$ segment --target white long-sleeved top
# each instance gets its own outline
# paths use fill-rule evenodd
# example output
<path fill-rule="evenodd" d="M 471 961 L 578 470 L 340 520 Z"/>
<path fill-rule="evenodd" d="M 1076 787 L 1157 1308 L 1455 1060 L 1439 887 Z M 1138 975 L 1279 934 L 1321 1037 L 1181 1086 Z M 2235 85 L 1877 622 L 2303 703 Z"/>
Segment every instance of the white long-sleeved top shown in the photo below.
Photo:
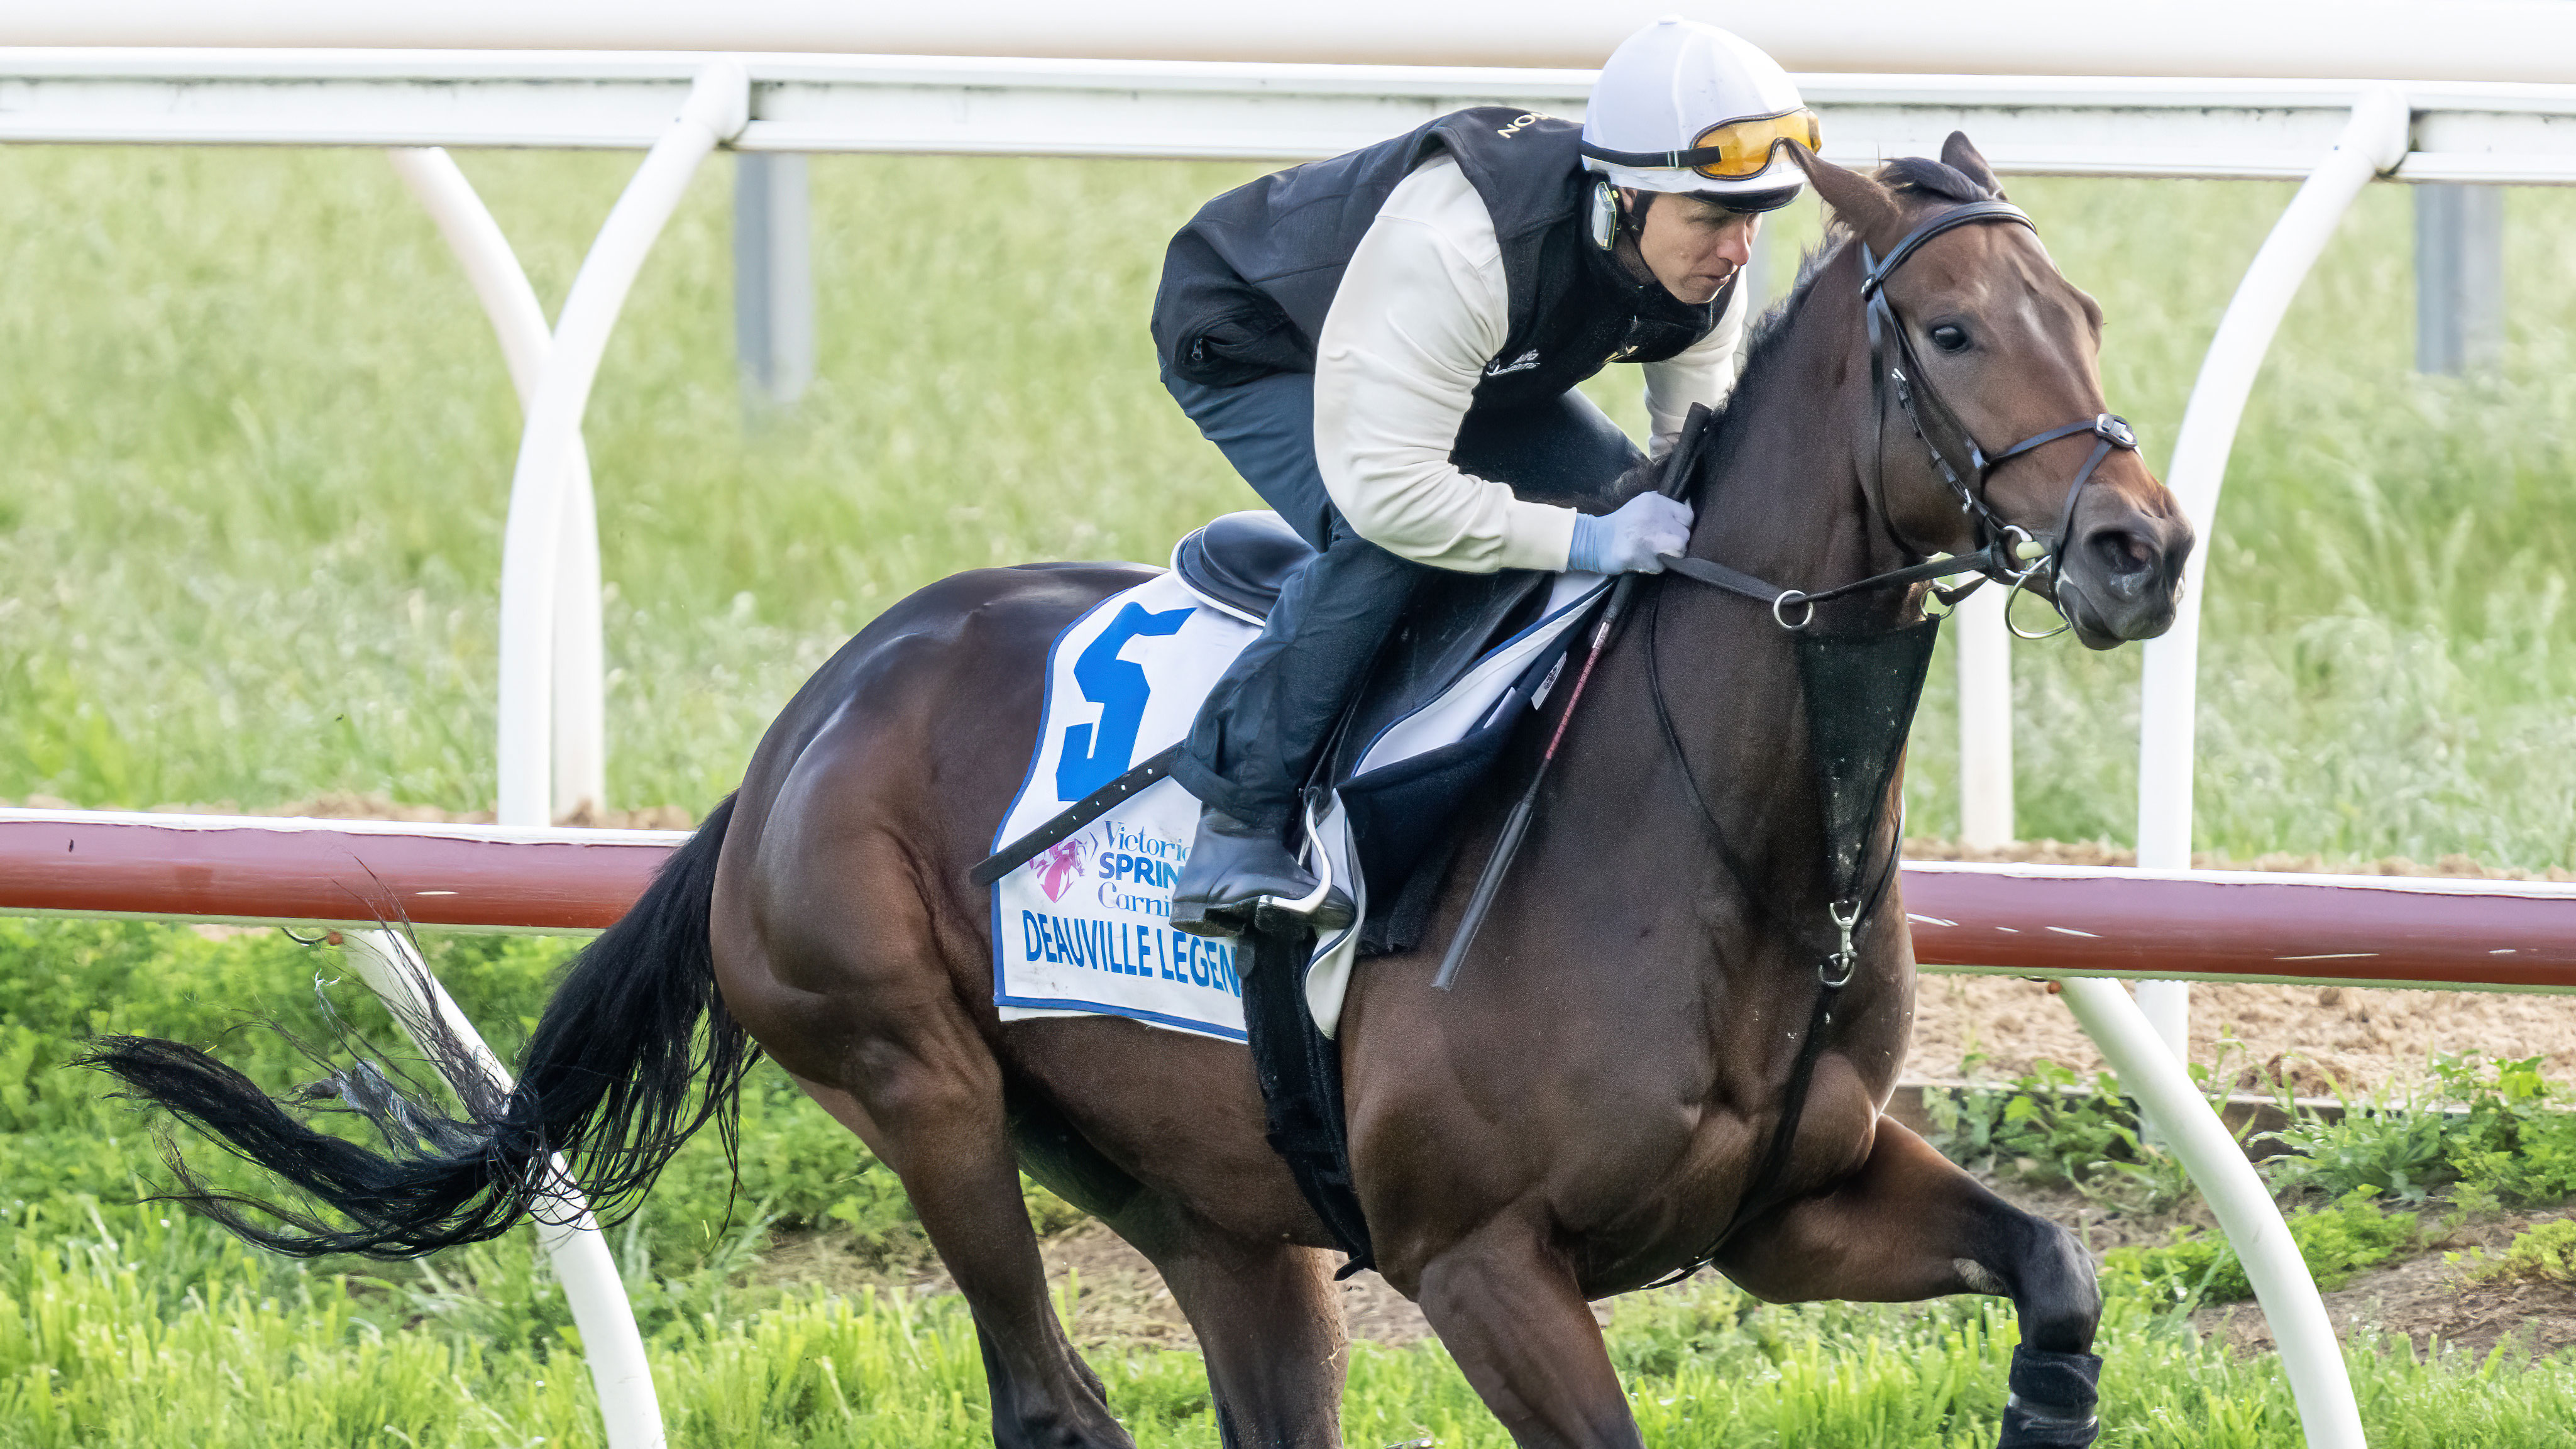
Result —
<path fill-rule="evenodd" d="M 1361 536 L 1410 561 L 1467 572 L 1520 568 L 1560 571 L 1567 566 L 1575 510 L 1519 500 L 1506 484 L 1469 475 L 1448 460 L 1476 387 L 1507 341 L 1509 296 L 1498 240 L 1490 213 L 1453 158 L 1443 155 L 1427 161 L 1396 186 L 1353 254 L 1324 322 L 1316 357 L 1314 434 L 1321 476 L 1334 503 Z M 1669 443 L 1694 403 L 1718 404 L 1732 387 L 1744 324 L 1745 296 L 1741 287 L 1710 335 L 1670 359 L 1642 365 L 1657 452 Z"/>

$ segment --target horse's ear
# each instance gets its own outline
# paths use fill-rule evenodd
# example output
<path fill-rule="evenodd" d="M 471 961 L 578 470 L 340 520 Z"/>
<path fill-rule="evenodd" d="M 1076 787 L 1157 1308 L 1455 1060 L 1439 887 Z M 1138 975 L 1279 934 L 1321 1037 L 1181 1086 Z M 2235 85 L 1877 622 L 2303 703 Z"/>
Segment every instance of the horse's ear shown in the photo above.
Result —
<path fill-rule="evenodd" d="M 1999 180 L 1989 164 L 1962 131 L 1953 131 L 1942 146 L 1941 160 L 1973 181 L 1999 199 L 2003 199 L 2005 194 Z"/>
<path fill-rule="evenodd" d="M 1835 219 L 1881 250 L 1896 240 L 1905 226 L 1905 210 L 1888 189 L 1872 178 L 1824 160 L 1793 141 L 1786 146 L 1791 157 L 1804 172 Z"/>

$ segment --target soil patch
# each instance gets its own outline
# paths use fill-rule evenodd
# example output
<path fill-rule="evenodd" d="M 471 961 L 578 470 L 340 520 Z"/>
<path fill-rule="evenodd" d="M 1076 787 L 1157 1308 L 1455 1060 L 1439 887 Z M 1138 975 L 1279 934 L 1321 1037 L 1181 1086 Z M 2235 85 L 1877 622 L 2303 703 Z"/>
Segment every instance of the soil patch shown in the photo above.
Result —
<path fill-rule="evenodd" d="M 2323 1297 L 2332 1324 L 2344 1339 L 2375 1332 L 2405 1337 L 2420 1354 L 2438 1343 L 2482 1356 L 2511 1339 L 2510 1357 L 2526 1362 L 2576 1345 L 2576 1285 L 2551 1281 L 2469 1281 L 2465 1265 L 2445 1258 L 2480 1247 L 2497 1256 L 2517 1232 L 2566 1213 L 2559 1211 L 2505 1216 L 2455 1229 L 2423 1256 L 2367 1272 Z M 2275 1343 L 2259 1306 L 2245 1303 L 2199 1310 L 2195 1325 L 2244 1353 L 2271 1352 Z"/>
<path fill-rule="evenodd" d="M 2225 1059 L 2244 1089 L 2267 1090 L 2269 1077 L 2285 1078 L 2299 1096 L 2327 1095 L 2419 1080 L 2433 1055 L 2474 1050 L 2493 1058 L 2542 1057 L 2544 1073 L 2555 1082 L 2576 1078 L 2576 997 L 2398 989 L 2195 983 L 2192 993 L 2190 1060 L 2205 1064 L 2219 1061 L 2222 1037 L 2238 1042 Z M 1909 1079 L 1955 1077 L 1970 1054 L 1982 1054 L 1979 1075 L 2020 1076 L 2043 1058 L 2088 1074 L 2106 1065 L 2069 1010 L 2042 983 L 2011 978 L 1925 974 L 1918 981 L 1916 1018 L 1906 1075 Z"/>
<path fill-rule="evenodd" d="M 1181 1310 L 1150 1261 L 1096 1220 L 1052 1236 L 1041 1243 L 1052 1292 L 1060 1304 L 1066 1301 L 1068 1287 L 1074 1288 L 1069 1330 L 1079 1348 L 1142 1345 L 1196 1350 L 1197 1342 Z M 1350 1337 L 1399 1346 L 1432 1336 L 1419 1309 L 1373 1272 L 1362 1272 L 1338 1284 Z M 909 1286 L 921 1293 L 954 1291 L 946 1273 L 934 1270 L 916 1276 Z"/>

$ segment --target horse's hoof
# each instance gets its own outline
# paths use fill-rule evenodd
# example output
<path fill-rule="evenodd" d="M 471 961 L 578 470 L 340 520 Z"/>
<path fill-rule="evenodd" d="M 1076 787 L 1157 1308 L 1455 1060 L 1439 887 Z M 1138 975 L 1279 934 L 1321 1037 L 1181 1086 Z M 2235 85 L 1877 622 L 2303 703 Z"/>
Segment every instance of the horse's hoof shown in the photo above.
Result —
<path fill-rule="evenodd" d="M 2060 1353 L 2036 1350 L 2026 1344 L 2016 1347 L 2009 1380 L 2010 1393 L 1997 1449 L 2087 1449 L 2099 1435 L 2099 1422 L 2094 1413 L 2101 1358 L 2088 1353 Z"/>

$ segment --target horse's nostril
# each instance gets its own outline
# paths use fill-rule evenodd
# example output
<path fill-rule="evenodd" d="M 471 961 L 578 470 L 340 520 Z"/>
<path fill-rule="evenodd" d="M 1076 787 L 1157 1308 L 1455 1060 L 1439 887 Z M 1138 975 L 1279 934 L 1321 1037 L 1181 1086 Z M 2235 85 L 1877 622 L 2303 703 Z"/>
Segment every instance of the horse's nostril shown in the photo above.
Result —
<path fill-rule="evenodd" d="M 2088 541 L 2088 545 L 2105 572 L 2115 579 L 2151 572 L 2157 565 L 2157 552 L 2148 541 L 2125 529 L 2107 528 L 2095 532 Z"/>

